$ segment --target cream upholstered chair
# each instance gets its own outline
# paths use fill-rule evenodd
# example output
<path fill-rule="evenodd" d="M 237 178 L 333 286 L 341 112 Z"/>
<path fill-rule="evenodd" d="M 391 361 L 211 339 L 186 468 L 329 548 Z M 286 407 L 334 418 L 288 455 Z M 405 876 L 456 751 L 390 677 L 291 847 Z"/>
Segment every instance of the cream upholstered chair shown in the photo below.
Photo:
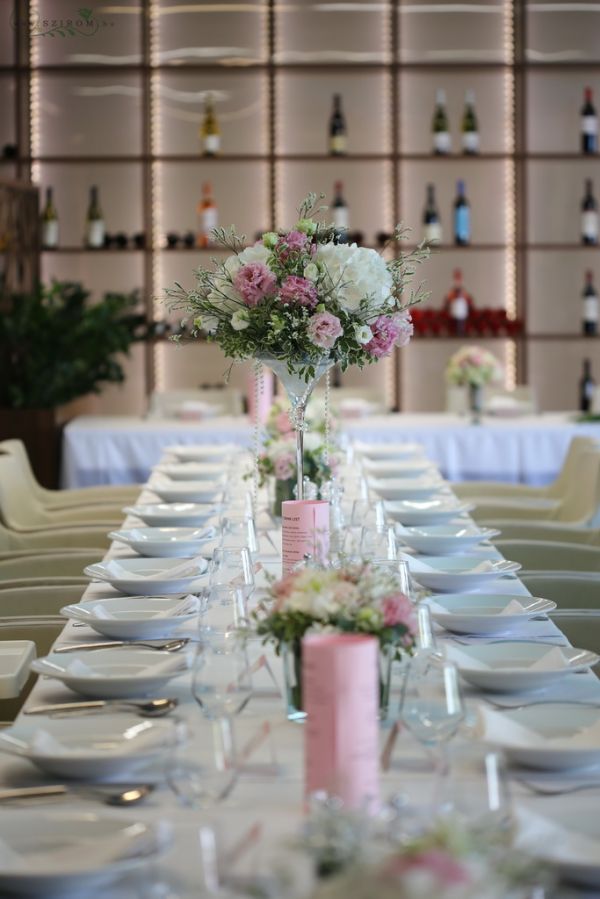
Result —
<path fill-rule="evenodd" d="M 592 523 L 600 507 L 600 451 L 587 451 L 579 455 L 576 469 L 567 488 L 561 498 L 554 498 L 511 500 L 502 501 L 501 497 L 493 498 L 471 498 L 477 504 L 472 516 L 478 521 L 494 521 L 504 519 L 553 520 L 559 522 L 583 525 Z"/>
<path fill-rule="evenodd" d="M 0 524 L 0 556 L 7 553 L 16 554 L 31 553 L 32 549 L 41 552 L 68 552 L 82 549 L 95 550 L 102 555 L 110 545 L 107 529 L 84 525 L 71 528 L 53 528 L 41 531 L 27 532 L 20 532 L 14 531 Z"/>
<path fill-rule="evenodd" d="M 576 572 L 600 572 L 600 548 L 593 546 L 580 545 L 571 542 L 564 543 L 558 542 L 540 541 L 498 540 L 495 545 L 504 557 L 520 563 L 526 571 L 538 570 L 542 571 L 552 569 Z M 600 577 L 598 588 L 600 600 Z"/>
<path fill-rule="evenodd" d="M 107 485 L 75 489 L 55 490 L 46 489 L 38 483 L 30 463 L 26 448 L 22 441 L 15 439 L 0 441 L 0 453 L 5 453 L 14 457 L 18 462 L 24 477 L 26 485 L 36 500 L 47 510 L 58 510 L 71 508 L 77 506 L 101 503 L 118 504 L 130 503 L 136 499 L 141 489 L 141 485 L 121 486 Z"/>
<path fill-rule="evenodd" d="M 588 573 L 576 573 L 565 571 L 525 572 L 519 575 L 524 584 L 533 596 L 543 597 L 556 602 L 559 610 L 589 609 L 600 610 L 600 583 L 597 575 Z"/>
<path fill-rule="evenodd" d="M 79 585 L 61 586 L 22 587 L 10 589 L 0 589 L 0 619 L 11 618 L 29 618 L 55 616 L 59 614 L 61 608 L 66 605 L 79 602 L 83 593 L 83 588 Z M 64 625 L 66 620 L 62 619 Z"/>
<path fill-rule="evenodd" d="M 551 521 L 499 519 L 494 521 L 478 521 L 479 525 L 483 527 L 493 527 L 501 531 L 501 539 L 527 541 L 531 540 L 567 543 L 573 543 L 581 545 L 600 546 L 600 529 Z"/>
<path fill-rule="evenodd" d="M 488 496 L 508 501 L 534 499 L 552 500 L 561 499 L 565 494 L 576 477 L 579 457 L 584 452 L 598 450 L 600 445 L 593 438 L 585 437 L 574 437 L 571 441 L 561 470 L 555 481 L 545 487 L 536 487 L 519 484 L 508 484 L 500 482 L 486 481 L 479 481 L 463 483 L 455 483 L 451 486 L 458 497 L 463 498 L 478 498 L 485 497 L 488 503 Z"/>
<path fill-rule="evenodd" d="M 600 655 L 600 609 L 588 610 L 570 610 L 562 612 L 558 611 L 551 613 L 550 617 L 561 630 L 573 646 L 589 650 Z"/>
<path fill-rule="evenodd" d="M 241 391 L 236 388 L 201 388 L 193 390 L 186 389 L 152 393 L 150 399 L 148 417 L 153 418 L 194 418 L 196 413 L 200 421 L 203 417 L 202 412 L 208 417 L 220 415 L 228 415 L 235 416 L 243 414 L 243 400 Z"/>
<path fill-rule="evenodd" d="M 19 532 L 53 528 L 73 527 L 82 524 L 94 525 L 111 528 L 120 524 L 123 518 L 122 507 L 105 504 L 88 505 L 65 510 L 46 510 L 30 491 L 18 460 L 10 454 L 0 454 L 0 518 L 6 527 Z"/>
<path fill-rule="evenodd" d="M 23 640 L 29 640 L 35 643 L 37 656 L 39 657 L 47 654 L 64 626 L 64 619 L 57 616 L 50 616 L 46 618 L 0 618 L 0 641 Z M 13 699 L 0 700 L 0 722 L 6 724 L 14 720 L 34 685 L 37 679 L 37 675 L 31 674 L 19 696 Z"/>
<path fill-rule="evenodd" d="M 26 554 L 0 560 L 0 581 L 28 578 L 32 576 L 36 578 L 59 578 L 66 577 L 84 579 L 83 571 L 86 566 L 98 562 L 100 558 L 97 552 L 74 551 L 66 554 Z"/>

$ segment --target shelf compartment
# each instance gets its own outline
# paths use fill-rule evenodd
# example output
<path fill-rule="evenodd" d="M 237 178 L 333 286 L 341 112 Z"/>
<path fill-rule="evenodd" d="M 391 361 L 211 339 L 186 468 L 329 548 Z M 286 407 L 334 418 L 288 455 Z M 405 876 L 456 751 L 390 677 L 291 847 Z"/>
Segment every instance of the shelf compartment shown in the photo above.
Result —
<path fill-rule="evenodd" d="M 510 49 L 505 40 L 505 19 L 508 13 L 501 0 L 479 0 L 475 3 L 448 4 L 446 9 L 442 3 L 432 3 L 427 0 L 400 0 L 397 7 L 399 39 L 399 58 L 403 63 L 419 61 L 438 64 L 452 64 L 465 61 L 485 64 L 503 62 L 508 62 Z"/>

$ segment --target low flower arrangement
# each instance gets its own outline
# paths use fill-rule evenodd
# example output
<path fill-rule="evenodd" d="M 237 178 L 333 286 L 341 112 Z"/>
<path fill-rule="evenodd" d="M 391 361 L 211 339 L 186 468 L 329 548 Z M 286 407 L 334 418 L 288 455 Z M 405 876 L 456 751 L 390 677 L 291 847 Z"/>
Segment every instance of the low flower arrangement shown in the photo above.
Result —
<path fill-rule="evenodd" d="M 272 477 L 279 481 L 291 481 L 295 483 L 296 473 L 296 445 L 293 432 L 286 438 L 275 439 L 268 442 L 258 456 L 258 464 L 259 486 L 263 486 Z M 306 434 L 304 440 L 304 475 L 319 487 L 335 474 L 337 460 L 331 456 L 325 461 L 326 457 L 323 439 L 317 434 Z"/>
<path fill-rule="evenodd" d="M 502 368 L 496 357 L 488 351 L 478 346 L 468 347 L 460 348 L 450 359 L 446 371 L 446 382 L 452 385 L 459 386 L 481 387 L 489 383 L 496 382 L 502 378 Z"/>
<path fill-rule="evenodd" d="M 223 263 L 213 259 L 214 270 L 200 268 L 195 272 L 196 286 L 188 292 L 178 284 L 166 293 L 172 308 L 184 310 L 193 320 L 193 336 L 204 330 L 230 359 L 239 360 L 268 356 L 300 368 L 307 380 L 315 375 L 315 366 L 325 359 L 337 362 L 344 370 L 350 365 L 364 366 L 389 354 L 395 346 L 406 346 L 414 332 L 409 309 L 425 297 L 420 286 L 415 292 L 409 288 L 417 263 L 428 256 L 428 250 L 421 248 L 386 261 L 376 250 L 351 244 L 337 243 L 334 226 L 315 220 L 327 207 L 318 207 L 319 198 L 311 193 L 299 207 L 300 218 L 291 230 L 265 233 L 254 245 L 247 248 L 233 228 L 213 230 L 213 242 L 232 253 Z M 400 225 L 392 238 L 398 242 L 407 237 Z"/>
<path fill-rule="evenodd" d="M 293 437 L 295 432 L 293 425 L 290 420 L 290 403 L 285 399 L 277 397 L 272 404 L 265 422 L 266 441 Z M 325 436 L 327 429 L 327 418 L 324 405 L 317 397 L 313 397 L 308 406 L 305 419 L 307 429 L 312 433 Z M 328 412 L 330 439 L 337 429 L 337 421 L 329 409 Z"/>

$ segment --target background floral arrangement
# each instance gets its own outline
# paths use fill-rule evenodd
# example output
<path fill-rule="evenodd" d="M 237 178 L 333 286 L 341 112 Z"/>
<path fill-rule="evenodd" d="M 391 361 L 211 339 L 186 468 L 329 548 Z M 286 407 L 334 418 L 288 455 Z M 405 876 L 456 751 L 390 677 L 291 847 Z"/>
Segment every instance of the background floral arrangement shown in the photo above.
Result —
<path fill-rule="evenodd" d="M 471 347 L 461 347 L 450 359 L 446 371 L 446 379 L 449 384 L 460 386 L 482 386 L 491 382 L 498 381 L 502 376 L 502 368 L 495 355 L 480 347 L 475 346 Z"/>
<path fill-rule="evenodd" d="M 183 309 L 193 317 L 193 336 L 204 330 L 222 349 L 227 357 L 238 360 L 267 356 L 299 366 L 306 378 L 314 377 L 314 366 L 325 357 L 340 364 L 342 370 L 353 364 L 363 366 L 389 354 L 395 346 L 404 346 L 410 341 L 413 331 L 409 308 L 424 298 L 421 286 L 414 292 L 408 286 L 415 272 L 416 263 L 428 256 L 428 250 L 420 248 L 386 262 L 377 251 L 352 244 L 338 244 L 334 227 L 315 220 L 327 207 L 318 207 L 316 194 L 310 194 L 299 208 L 300 219 L 290 231 L 266 232 L 252 247 L 245 247 L 243 237 L 238 237 L 233 226 L 229 230 L 215 229 L 212 233 L 213 241 L 232 253 L 222 264 L 213 258 L 214 270 L 196 269 L 196 287 L 188 292 L 178 284 L 166 292 L 172 308 Z M 397 226 L 392 240 L 399 241 L 406 237 L 402 228 Z"/>
<path fill-rule="evenodd" d="M 283 644 L 297 644 L 307 632 L 363 633 L 376 636 L 382 647 L 396 647 L 398 652 L 412 650 L 416 629 L 414 611 L 410 600 L 401 592 L 398 576 L 392 571 L 363 562 L 330 569 L 305 568 L 293 572 L 270 586 L 267 597 L 263 600 L 255 614 L 256 630 L 268 642 L 273 642 L 278 653 Z"/>
<path fill-rule="evenodd" d="M 288 481 L 296 478 L 296 445 L 294 432 L 290 431 L 289 436 L 278 439 L 269 440 L 257 457 L 258 485 L 262 487 L 267 481 L 270 476 L 279 481 Z M 326 454 L 323 437 L 318 434 L 308 434 L 304 435 L 304 476 L 314 483 L 319 486 L 329 480 L 335 473 L 337 465 L 337 460 L 331 452 Z"/>
<path fill-rule="evenodd" d="M 265 424 L 266 441 L 294 436 L 294 428 L 290 418 L 290 404 L 287 399 L 278 397 L 272 402 Z M 337 429 L 337 420 L 329 408 L 326 416 L 324 403 L 317 397 L 313 396 L 309 402 L 305 420 L 308 429 L 312 433 L 325 436 L 327 429 L 327 417 L 330 437 Z"/>

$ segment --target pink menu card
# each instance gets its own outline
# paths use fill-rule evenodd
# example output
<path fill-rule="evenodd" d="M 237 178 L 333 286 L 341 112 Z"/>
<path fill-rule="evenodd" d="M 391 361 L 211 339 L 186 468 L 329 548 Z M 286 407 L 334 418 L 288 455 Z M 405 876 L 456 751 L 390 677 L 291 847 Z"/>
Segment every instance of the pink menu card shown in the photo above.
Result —
<path fill-rule="evenodd" d="M 340 635 L 309 635 L 302 641 L 303 702 L 307 717 L 305 725 L 305 791 L 307 796 L 316 791 L 324 791 L 340 798 L 346 807 L 373 811 L 377 810 L 379 795 L 378 713 L 379 709 L 378 641 L 374 637 L 350 634 Z"/>
<path fill-rule="evenodd" d="M 327 557 L 329 549 L 329 502 L 320 500 L 290 500 L 282 502 L 282 569 L 284 575 L 290 572 L 295 564 L 302 561 L 306 554 L 310 554 L 314 560 L 320 561 Z"/>
<path fill-rule="evenodd" d="M 248 413 L 252 423 L 257 419 L 259 424 L 264 424 L 268 416 L 273 401 L 274 387 L 274 376 L 271 370 L 263 366 L 261 378 L 262 378 L 262 385 L 259 381 L 259 387 L 258 394 L 256 393 L 255 376 L 253 372 L 249 373 L 246 384 L 247 390 L 247 399 Z"/>

